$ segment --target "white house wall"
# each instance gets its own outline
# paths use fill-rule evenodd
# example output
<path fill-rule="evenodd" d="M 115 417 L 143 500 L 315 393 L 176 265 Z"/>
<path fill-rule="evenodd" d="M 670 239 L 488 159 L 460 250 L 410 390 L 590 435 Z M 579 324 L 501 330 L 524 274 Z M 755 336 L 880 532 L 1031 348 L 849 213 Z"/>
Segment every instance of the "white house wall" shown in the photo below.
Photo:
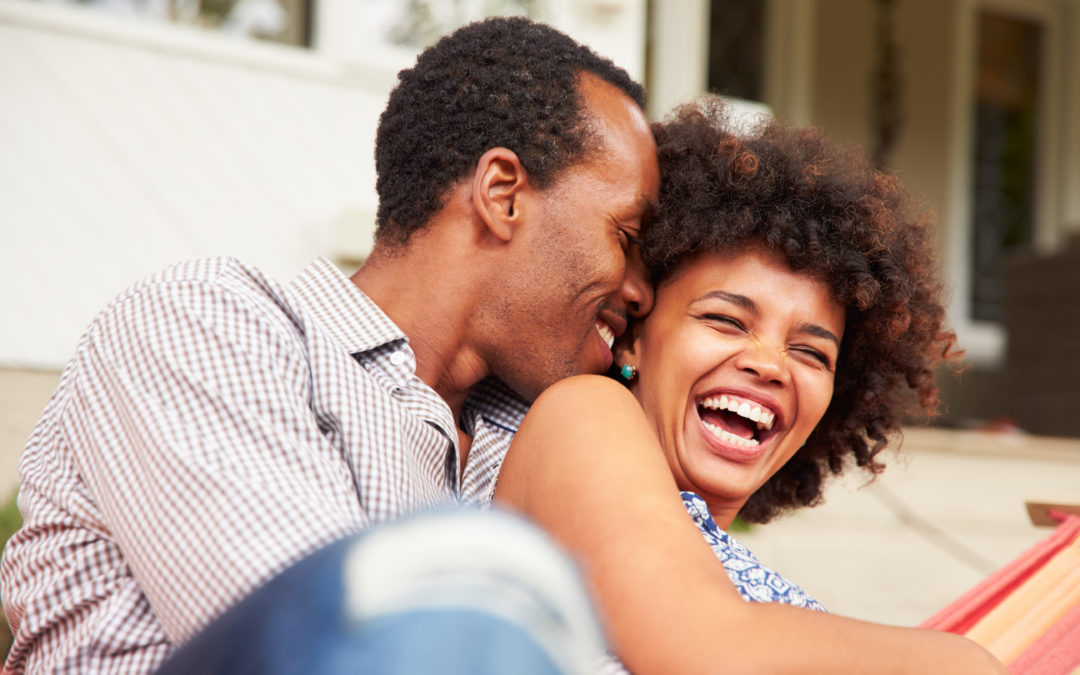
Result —
<path fill-rule="evenodd" d="M 375 204 L 372 150 L 374 129 L 396 71 L 358 65 L 335 66 L 303 51 L 269 45 L 243 43 L 182 28 L 131 23 L 82 9 L 3 1 L 0 6 L 0 360 L 1 365 L 53 368 L 63 365 L 92 315 L 125 286 L 175 261 L 211 255 L 235 255 L 261 266 L 279 279 L 289 279 L 316 255 L 355 259 L 367 252 Z"/>
<path fill-rule="evenodd" d="M 289 279 L 315 256 L 323 255 L 351 267 L 370 250 L 375 209 L 373 143 L 377 120 L 399 69 L 412 64 L 412 51 L 364 38 L 365 3 L 354 0 L 318 2 L 314 50 L 243 41 L 184 27 L 139 22 L 79 6 L 0 0 L 0 313 L 0 366 L 55 369 L 63 365 L 92 315 L 123 288 L 175 261 L 213 255 L 235 255 L 258 265 L 279 279 Z M 641 77 L 644 62 L 645 0 L 554 0 L 544 3 L 544 18 Z"/>
<path fill-rule="evenodd" d="M 449 32 L 462 23 L 482 19 L 486 14 L 518 10 L 529 4 L 531 17 L 555 27 L 610 59 L 639 81 L 643 81 L 645 72 L 647 0 L 531 0 L 527 3 L 507 0 L 429 0 L 420 4 L 442 32 Z M 321 54 L 345 61 L 369 62 L 377 51 L 378 57 L 389 62 L 404 57 L 411 62 L 412 54 L 409 49 L 387 44 L 385 33 L 408 4 L 405 0 L 317 0 L 314 5 L 313 48 Z M 688 1 L 697 7 L 703 0 L 678 0 L 669 4 L 685 13 Z"/>

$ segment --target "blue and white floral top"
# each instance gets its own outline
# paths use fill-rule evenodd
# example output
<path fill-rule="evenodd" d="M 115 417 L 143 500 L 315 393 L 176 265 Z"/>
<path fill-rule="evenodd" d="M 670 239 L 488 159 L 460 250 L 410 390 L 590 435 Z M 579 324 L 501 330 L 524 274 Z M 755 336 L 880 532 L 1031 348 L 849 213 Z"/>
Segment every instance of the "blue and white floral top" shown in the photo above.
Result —
<path fill-rule="evenodd" d="M 683 491 L 681 495 L 686 509 L 724 567 L 729 577 L 743 598 L 752 602 L 773 602 L 792 605 L 825 612 L 825 608 L 799 587 L 771 569 L 761 564 L 752 552 L 724 531 L 719 528 L 713 519 L 704 500 L 693 492 Z"/>
<path fill-rule="evenodd" d="M 702 498 L 693 492 L 685 491 L 681 493 L 684 506 L 725 569 L 729 577 L 742 597 L 749 602 L 773 602 L 801 607 L 826 613 L 825 608 L 799 587 L 771 569 L 761 564 L 753 553 L 727 533 L 718 527 Z M 629 673 L 615 657 L 608 655 L 599 665 L 597 672 L 603 675 L 618 675 Z"/>

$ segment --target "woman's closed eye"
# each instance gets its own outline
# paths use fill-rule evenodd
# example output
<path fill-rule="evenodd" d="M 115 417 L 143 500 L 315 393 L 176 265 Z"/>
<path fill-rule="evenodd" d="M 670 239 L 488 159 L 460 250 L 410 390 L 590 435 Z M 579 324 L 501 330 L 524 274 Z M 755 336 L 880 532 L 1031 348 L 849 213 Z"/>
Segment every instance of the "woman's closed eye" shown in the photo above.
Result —
<path fill-rule="evenodd" d="M 833 368 L 833 359 L 822 351 L 812 347 L 806 346 L 792 346 L 789 351 L 802 355 L 819 363 L 831 372 Z"/>
<path fill-rule="evenodd" d="M 706 313 L 701 316 L 702 320 L 723 324 L 732 327 L 742 332 L 746 332 L 746 326 L 738 319 L 729 315 L 720 314 Z"/>
<path fill-rule="evenodd" d="M 834 358 L 825 351 L 809 345 L 794 345 L 789 347 L 788 351 L 828 370 L 833 372 L 834 366 Z M 714 327 L 720 330 L 732 331 L 744 334 L 749 332 L 745 324 L 739 319 L 731 315 L 715 313 L 703 313 L 699 318 L 706 323 L 719 325 Z"/>

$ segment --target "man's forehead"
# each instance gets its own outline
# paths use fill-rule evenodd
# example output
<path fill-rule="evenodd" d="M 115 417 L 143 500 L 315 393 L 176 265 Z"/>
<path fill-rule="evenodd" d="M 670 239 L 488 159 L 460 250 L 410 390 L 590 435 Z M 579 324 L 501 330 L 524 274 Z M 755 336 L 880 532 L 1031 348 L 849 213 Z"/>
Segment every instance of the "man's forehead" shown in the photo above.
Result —
<path fill-rule="evenodd" d="M 659 194 L 659 171 L 654 137 L 644 113 L 634 100 L 614 84 L 586 72 L 580 75 L 578 87 L 586 120 L 586 151 L 574 164 L 578 169 L 600 174 L 609 186 L 618 186 L 622 196 L 610 205 L 615 216 L 629 220 L 647 216 Z M 559 177 L 558 181 L 563 189 L 592 189 L 578 183 L 578 171 L 570 171 Z"/>
<path fill-rule="evenodd" d="M 630 96 L 616 85 L 588 72 L 579 74 L 577 87 L 587 116 L 600 126 L 611 127 L 632 133 L 643 132 L 651 137 L 651 132 L 644 112 Z"/>
<path fill-rule="evenodd" d="M 644 113 L 633 100 L 617 87 L 594 76 L 585 74 L 580 86 L 584 110 L 588 118 L 589 131 L 596 145 L 594 149 L 616 154 L 624 153 L 628 155 L 636 152 L 643 159 L 655 161 L 656 150 L 654 137 Z"/>

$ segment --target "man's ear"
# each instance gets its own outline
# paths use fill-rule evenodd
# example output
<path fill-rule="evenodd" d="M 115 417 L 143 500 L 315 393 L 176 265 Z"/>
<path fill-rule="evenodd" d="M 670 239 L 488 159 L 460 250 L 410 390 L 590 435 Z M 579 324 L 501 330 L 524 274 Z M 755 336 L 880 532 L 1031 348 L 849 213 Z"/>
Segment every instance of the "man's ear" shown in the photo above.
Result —
<path fill-rule="evenodd" d="M 529 189 L 528 175 L 516 153 L 504 147 L 488 149 L 478 160 L 473 182 L 472 201 L 477 214 L 490 232 L 500 241 L 509 241 L 522 220 L 523 201 L 522 194 Z"/>

